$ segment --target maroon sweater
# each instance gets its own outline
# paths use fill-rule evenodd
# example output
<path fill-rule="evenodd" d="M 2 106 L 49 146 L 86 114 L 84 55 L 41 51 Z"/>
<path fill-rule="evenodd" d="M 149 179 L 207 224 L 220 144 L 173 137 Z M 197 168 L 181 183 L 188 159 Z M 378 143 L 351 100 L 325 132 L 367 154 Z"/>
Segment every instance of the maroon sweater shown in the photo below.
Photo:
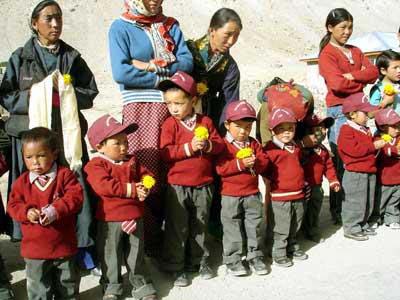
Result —
<path fill-rule="evenodd" d="M 378 70 L 364 55 L 359 48 L 352 46 L 347 46 L 351 51 L 354 64 L 351 64 L 349 60 L 341 50 L 329 43 L 321 51 L 319 58 L 319 71 L 321 75 L 325 80 L 328 91 L 326 98 L 326 103 L 328 107 L 338 105 L 342 105 L 345 97 L 358 92 L 362 92 L 366 84 L 375 82 L 379 74 Z M 351 73 L 355 80 L 348 80 L 342 76 L 346 73 Z M 363 66 L 365 69 L 362 70 Z"/>
<path fill-rule="evenodd" d="M 377 170 L 376 165 L 376 150 L 373 143 L 373 139 L 372 135 L 356 129 L 352 127 L 347 123 L 342 126 L 338 138 L 338 149 L 339 155 L 342 160 L 344 164 L 344 168 L 349 171 L 363 173 L 376 173 Z"/>
<path fill-rule="evenodd" d="M 259 192 L 258 183 L 258 174 L 264 173 L 269 161 L 268 156 L 263 152 L 260 143 L 256 140 L 250 137 L 250 143 L 249 147 L 252 148 L 253 152 L 256 157 L 256 161 L 253 170 L 256 176 L 252 175 L 249 169 L 244 166 L 242 159 L 236 159 L 236 153 L 241 149 L 231 143 L 225 138 L 224 141 L 226 146 L 224 151 L 219 154 L 216 168 L 217 172 L 221 177 L 222 184 L 221 187 L 221 195 L 240 197 L 243 196 L 247 196 L 255 194 Z"/>
<path fill-rule="evenodd" d="M 400 143 L 400 137 L 396 137 L 392 142 L 386 144 L 385 147 L 379 150 L 379 154 L 377 158 L 377 166 L 378 172 L 377 170 L 379 182 L 384 185 L 400 185 L 400 154 L 396 146 Z M 375 139 L 381 139 L 379 137 Z"/>
<path fill-rule="evenodd" d="M 263 148 L 270 160 L 269 166 L 263 176 L 267 178 L 271 181 L 271 201 L 289 201 L 302 199 L 304 196 L 304 172 L 300 162 L 301 156 L 301 151 L 299 147 L 293 144 L 293 152 L 278 146 L 272 141 L 269 141 Z"/>
<path fill-rule="evenodd" d="M 56 178 L 50 183 L 44 191 L 40 190 L 35 183 L 30 184 L 29 172 L 24 172 L 13 184 L 7 209 L 11 217 L 15 220 L 21 223 L 21 228 L 23 237 L 21 244 L 21 256 L 25 258 L 34 259 L 53 259 L 71 256 L 77 254 L 76 221 L 76 215 L 82 207 L 83 201 L 82 189 L 74 174 L 67 168 L 58 165 Z M 46 226 L 29 222 L 27 218 L 27 213 L 30 208 L 40 209 L 49 204 L 53 205 L 57 213 L 57 220 Z"/>
<path fill-rule="evenodd" d="M 191 147 L 191 142 L 194 136 L 194 130 L 190 130 L 178 120 L 171 116 L 162 125 L 160 142 L 161 156 L 163 161 L 167 163 L 168 168 L 167 183 L 184 186 L 202 186 L 213 182 L 213 162 L 216 156 L 224 150 L 225 145 L 222 139 L 217 132 L 210 118 L 198 114 L 195 127 L 202 126 L 206 127 L 209 133 L 208 146 L 204 151 L 194 153 Z"/>
<path fill-rule="evenodd" d="M 96 213 L 96 218 L 103 221 L 120 222 L 139 218 L 143 216 L 144 203 L 137 198 L 135 184 L 141 181 L 142 176 L 148 174 L 152 174 L 139 164 L 135 157 L 130 158 L 130 160 L 119 164 L 113 162 L 103 157 L 96 157 L 86 164 L 85 169 L 87 176 L 87 180 L 98 199 Z"/>

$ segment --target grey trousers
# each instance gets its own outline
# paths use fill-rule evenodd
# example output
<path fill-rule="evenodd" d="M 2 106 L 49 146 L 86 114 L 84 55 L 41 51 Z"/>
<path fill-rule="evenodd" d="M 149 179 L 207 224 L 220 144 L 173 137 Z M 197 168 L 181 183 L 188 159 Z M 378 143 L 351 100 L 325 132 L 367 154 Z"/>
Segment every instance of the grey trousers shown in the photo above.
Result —
<path fill-rule="evenodd" d="M 305 209 L 303 221 L 302 228 L 305 234 L 309 236 L 314 236 L 319 234 L 319 216 L 321 211 L 324 195 L 323 189 L 322 189 L 321 185 L 316 185 L 312 187 L 311 196 L 309 200 L 305 202 Z"/>
<path fill-rule="evenodd" d="M 0 300 L 10 300 L 14 299 L 13 293 L 11 287 L 8 276 L 9 274 L 6 269 L 4 265 L 4 262 L 2 257 L 0 254 Z"/>
<path fill-rule="evenodd" d="M 149 278 L 144 258 L 143 223 L 143 219 L 138 219 L 136 229 L 133 233 L 129 235 L 122 231 L 121 226 L 121 222 L 110 222 L 98 221 L 98 233 L 97 244 L 98 254 L 102 271 L 102 276 L 100 280 L 105 295 L 123 295 L 123 285 L 121 271 L 121 266 L 125 260 L 128 271 L 129 280 L 132 286 L 132 297 L 139 299 L 145 296 L 155 294 L 156 292 Z"/>
<path fill-rule="evenodd" d="M 351 234 L 360 232 L 364 229 L 370 228 L 369 227 L 368 221 L 372 213 L 374 205 L 374 201 L 376 181 L 376 175 L 374 174 L 352 172 L 345 170 L 342 183 L 345 197 L 342 207 L 342 213 L 343 229 L 345 234 Z"/>
<path fill-rule="evenodd" d="M 399 208 L 400 202 L 400 185 L 389 186 L 383 185 L 381 186 L 380 207 L 380 215 L 383 219 L 383 222 L 388 225 L 392 223 L 400 222 L 400 212 Z"/>
<path fill-rule="evenodd" d="M 206 262 L 209 255 L 209 251 L 206 244 L 206 239 L 210 208 L 213 191 L 212 185 L 208 185 L 200 187 L 190 187 L 174 185 L 168 185 L 167 191 L 166 206 L 165 231 L 162 256 L 163 262 L 163 268 L 168 271 L 182 271 L 184 267 L 195 266 Z"/>
<path fill-rule="evenodd" d="M 304 211 L 304 199 L 292 201 L 271 201 L 271 224 L 273 233 L 272 258 L 286 257 L 289 252 L 289 254 L 300 249 L 296 237 L 302 222 Z"/>
<path fill-rule="evenodd" d="M 80 278 L 74 258 L 70 257 L 71 258 L 64 258 L 49 260 L 29 259 L 25 258 L 26 266 L 27 291 L 29 300 L 47 300 L 58 299 L 62 300 L 67 299 L 79 299 L 79 288 Z"/>
<path fill-rule="evenodd" d="M 263 218 L 263 204 L 261 194 L 257 193 L 258 194 L 242 197 L 222 196 L 221 205 L 221 220 L 223 228 L 223 262 L 226 264 L 232 264 L 240 261 L 243 255 L 247 255 L 247 260 L 250 260 L 256 257 L 262 257 L 261 242 L 262 237 L 260 231 Z M 247 244 L 247 251 L 244 250 Z"/>

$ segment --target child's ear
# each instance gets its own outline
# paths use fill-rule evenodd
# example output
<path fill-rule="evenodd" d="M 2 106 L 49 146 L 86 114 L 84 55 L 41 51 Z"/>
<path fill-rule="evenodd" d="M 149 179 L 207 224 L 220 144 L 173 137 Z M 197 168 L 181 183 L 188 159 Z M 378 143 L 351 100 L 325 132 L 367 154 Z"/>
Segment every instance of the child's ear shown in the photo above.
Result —
<path fill-rule="evenodd" d="M 197 103 L 199 99 L 197 96 L 193 96 L 192 99 L 192 104 L 194 107 Z"/>
<path fill-rule="evenodd" d="M 227 121 L 224 121 L 224 126 L 228 132 L 229 130 L 229 121 L 225 120 Z"/>
<path fill-rule="evenodd" d="M 387 76 L 387 69 L 386 69 L 382 67 L 381 67 L 379 71 L 380 71 L 381 74 L 385 76 L 386 74 Z"/>
<path fill-rule="evenodd" d="M 102 151 L 103 145 L 101 144 L 97 144 L 96 147 L 97 152 L 102 153 Z"/>

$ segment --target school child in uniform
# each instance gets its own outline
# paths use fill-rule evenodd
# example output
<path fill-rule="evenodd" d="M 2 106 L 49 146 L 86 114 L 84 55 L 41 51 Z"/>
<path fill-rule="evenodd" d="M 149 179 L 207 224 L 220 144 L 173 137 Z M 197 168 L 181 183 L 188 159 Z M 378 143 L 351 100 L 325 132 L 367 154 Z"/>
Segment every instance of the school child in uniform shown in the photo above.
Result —
<path fill-rule="evenodd" d="M 263 153 L 261 144 L 249 136 L 253 123 L 256 119 L 256 111 L 246 100 L 230 102 L 226 109 L 226 119 L 224 123 L 227 132 L 224 139 L 225 145 L 225 150 L 219 154 L 216 169 L 222 183 L 221 190 L 221 218 L 223 229 L 223 260 L 227 267 L 228 273 L 237 276 L 247 275 L 247 270 L 242 262 L 242 257 L 245 256 L 254 273 L 258 275 L 268 274 L 262 251 L 260 227 L 263 219 L 263 202 L 258 186 L 258 174 L 264 172 L 268 162 L 267 156 Z M 243 251 L 246 245 L 248 251 Z M 242 154 L 246 151 L 251 153 Z"/>
<path fill-rule="evenodd" d="M 324 196 L 324 192 L 322 188 L 323 175 L 328 179 L 330 188 L 335 192 L 339 192 L 340 188 L 340 184 L 337 178 L 335 169 L 329 152 L 326 147 L 322 144 L 326 136 L 327 130 L 334 124 L 334 118 L 328 117 L 321 119 L 315 114 L 310 117 L 305 119 L 304 123 L 307 133 L 314 135 L 318 144 L 312 148 L 303 148 L 302 157 L 305 179 L 309 189 L 311 189 L 309 198 L 306 197 L 306 206 L 302 227 L 305 238 L 318 243 L 321 239 L 319 231 L 319 217 Z"/>
<path fill-rule="evenodd" d="M 56 162 L 59 151 L 58 138 L 55 133 L 46 128 L 38 127 L 24 132 L 21 137 L 22 147 L 22 153 L 27 170 L 14 182 L 7 208 L 9 214 L 16 221 L 20 222 L 23 236 L 21 244 L 21 255 L 24 259 L 26 264 L 27 289 L 28 299 L 70 299 L 78 299 L 79 289 L 79 276 L 74 259 L 77 252 L 76 221 L 77 215 L 83 205 L 83 198 L 82 187 L 73 173 L 67 168 L 60 165 Z"/>
<path fill-rule="evenodd" d="M 162 125 L 161 132 L 160 146 L 162 159 L 166 164 L 168 169 L 167 180 L 168 184 L 167 191 L 165 232 L 162 261 L 162 266 L 165 271 L 174 272 L 175 279 L 174 286 L 186 286 L 190 284 L 186 273 L 199 271 L 201 278 L 208 279 L 216 276 L 208 264 L 209 249 L 206 244 L 207 228 L 213 188 L 213 163 L 215 158 L 224 148 L 223 140 L 218 134 L 210 118 L 195 113 L 193 107 L 196 101 L 196 85 L 192 77 L 184 72 L 178 71 L 171 78 L 160 83 L 159 87 L 164 93 L 164 99 L 171 115 Z"/>
<path fill-rule="evenodd" d="M 343 161 L 345 169 L 342 184 L 345 196 L 342 213 L 344 237 L 360 241 L 368 240 L 368 236 L 376 235 L 376 231 L 369 226 L 368 222 L 372 212 L 374 204 L 374 197 L 376 182 L 376 152 L 385 146 L 386 142 L 382 140 L 374 141 L 371 133 L 369 129 L 366 125 L 368 120 L 368 114 L 378 109 L 368 102 L 368 97 L 362 93 L 357 93 L 347 98 L 343 105 L 343 112 L 349 120 L 342 127 L 338 139 L 338 150 L 340 157 Z"/>
<path fill-rule="evenodd" d="M 297 120 L 291 110 L 286 108 L 274 108 L 269 117 L 269 125 L 273 135 L 272 141 L 269 141 L 263 149 L 267 154 L 270 160 L 269 166 L 263 176 L 267 177 L 271 183 L 271 206 L 272 210 L 270 215 L 273 220 L 271 220 L 273 234 L 272 257 L 276 266 L 289 267 L 293 265 L 290 257 L 296 260 L 305 260 L 309 256 L 301 250 L 296 238 L 297 233 L 300 228 L 304 212 L 304 189 L 305 185 L 303 168 L 300 163 L 301 157 L 301 150 L 293 141 L 295 134 Z"/>
<path fill-rule="evenodd" d="M 378 133 L 376 136 L 376 140 L 385 140 L 387 143 L 379 152 L 377 159 L 377 166 L 378 170 L 377 174 L 378 178 L 378 185 L 379 193 L 377 193 L 376 203 L 375 205 L 377 213 L 376 221 L 379 225 L 383 223 L 392 229 L 400 229 L 400 209 L 399 211 L 400 200 L 400 139 L 399 135 L 400 131 L 400 116 L 391 108 L 386 108 L 376 113 L 375 119 L 378 129 Z"/>
<path fill-rule="evenodd" d="M 133 288 L 132 295 L 135 299 L 148 300 L 157 300 L 156 292 L 149 278 L 144 260 L 143 219 L 144 201 L 150 191 L 143 185 L 142 178 L 150 173 L 142 167 L 134 156 L 128 158 L 128 144 L 127 135 L 137 129 L 137 124 L 123 125 L 110 115 L 106 114 L 95 121 L 88 131 L 88 139 L 91 147 L 99 153 L 84 167 L 87 175 L 87 180 L 98 199 L 96 211 L 96 218 L 98 222 L 97 233 L 97 246 L 102 272 L 101 282 L 104 293 L 103 300 L 115 300 L 123 294 L 123 286 L 121 274 L 121 266 L 125 260 L 129 273 L 129 280 Z"/>

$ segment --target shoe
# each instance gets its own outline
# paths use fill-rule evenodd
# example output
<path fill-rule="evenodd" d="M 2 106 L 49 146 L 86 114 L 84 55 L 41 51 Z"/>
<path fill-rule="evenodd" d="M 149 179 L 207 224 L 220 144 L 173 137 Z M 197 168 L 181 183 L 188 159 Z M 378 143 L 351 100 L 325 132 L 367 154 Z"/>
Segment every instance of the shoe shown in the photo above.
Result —
<path fill-rule="evenodd" d="M 374 222 L 369 224 L 370 228 L 375 229 L 377 229 L 379 225 L 378 222 Z"/>
<path fill-rule="evenodd" d="M 400 223 L 396 222 L 392 222 L 394 223 L 386 224 L 386 226 L 387 226 L 391 229 L 400 229 Z"/>
<path fill-rule="evenodd" d="M 102 272 L 100 268 L 98 267 L 96 267 L 90 270 L 90 274 L 97 277 L 101 277 L 102 276 Z"/>
<path fill-rule="evenodd" d="M 253 272 L 258 275 L 265 275 L 269 273 L 269 272 L 262 258 L 263 257 L 255 257 L 249 261 L 249 264 Z"/>
<path fill-rule="evenodd" d="M 274 264 L 275 264 L 280 267 L 290 267 L 294 264 L 293 263 L 288 257 L 284 256 L 285 257 L 279 257 L 272 259 L 274 260 Z"/>
<path fill-rule="evenodd" d="M 108 295 L 104 295 L 102 299 L 105 300 L 118 300 L 118 296 L 113 294 L 106 294 Z"/>
<path fill-rule="evenodd" d="M 232 275 L 235 276 L 243 276 L 248 274 L 247 270 L 244 266 L 241 261 L 238 261 L 238 262 L 230 264 L 227 264 L 227 272 Z"/>
<path fill-rule="evenodd" d="M 294 260 L 306 260 L 308 259 L 308 255 L 303 251 L 301 250 L 297 250 L 292 253 L 291 254 Z"/>
<path fill-rule="evenodd" d="M 152 295 L 145 296 L 140 299 L 141 300 L 158 300 L 158 298 L 156 294 L 152 294 Z"/>
<path fill-rule="evenodd" d="M 190 283 L 186 273 L 184 272 L 177 272 L 175 276 L 174 286 L 181 287 L 185 287 L 189 285 Z"/>
<path fill-rule="evenodd" d="M 369 228 L 363 230 L 363 231 L 366 235 L 371 236 L 377 235 L 377 231 L 376 233 L 375 229 L 369 227 Z"/>
<path fill-rule="evenodd" d="M 199 273 L 200 277 L 204 280 L 208 280 L 216 276 L 215 274 L 208 264 L 202 264 L 199 269 Z"/>
<path fill-rule="evenodd" d="M 345 232 L 344 237 L 358 241 L 365 241 L 369 239 L 367 235 L 366 235 L 364 231 L 360 231 L 362 232 L 354 233 L 350 233 L 346 234 Z"/>

